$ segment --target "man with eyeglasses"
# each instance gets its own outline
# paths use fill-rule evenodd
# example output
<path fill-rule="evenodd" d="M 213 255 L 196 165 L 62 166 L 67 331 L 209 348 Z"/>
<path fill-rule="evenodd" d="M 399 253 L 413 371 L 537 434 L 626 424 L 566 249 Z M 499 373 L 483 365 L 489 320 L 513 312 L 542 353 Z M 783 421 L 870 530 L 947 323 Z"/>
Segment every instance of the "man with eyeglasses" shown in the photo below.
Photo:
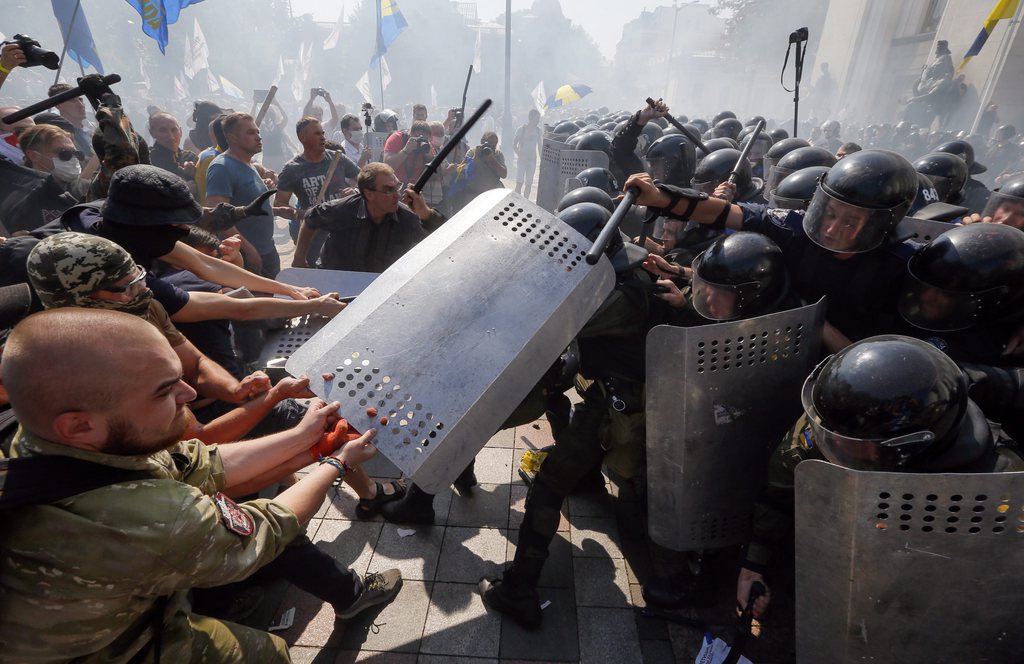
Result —
<path fill-rule="evenodd" d="M 321 267 L 325 269 L 371 272 L 383 272 L 445 220 L 441 215 L 427 206 L 423 198 L 410 189 L 403 191 L 393 169 L 385 163 L 373 162 L 362 168 L 357 178 L 358 194 L 343 199 L 327 202 L 310 209 L 303 221 L 299 231 L 295 255 L 300 267 L 316 230 L 322 229 L 329 232 L 321 256 Z"/>

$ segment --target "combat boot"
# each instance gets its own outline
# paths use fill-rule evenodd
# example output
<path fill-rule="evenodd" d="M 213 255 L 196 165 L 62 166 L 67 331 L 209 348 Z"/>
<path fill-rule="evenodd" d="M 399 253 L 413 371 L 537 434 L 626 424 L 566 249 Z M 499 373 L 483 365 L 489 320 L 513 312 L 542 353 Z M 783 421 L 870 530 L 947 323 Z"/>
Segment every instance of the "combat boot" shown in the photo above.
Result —
<path fill-rule="evenodd" d="M 435 515 L 433 505 L 434 495 L 425 492 L 414 483 L 409 485 L 405 494 L 401 499 L 387 503 L 381 506 L 380 511 L 386 520 L 393 523 L 406 524 L 429 525 L 433 524 Z"/>
<path fill-rule="evenodd" d="M 523 627 L 531 630 L 539 627 L 542 622 L 542 613 L 537 585 L 537 581 L 543 561 L 531 561 L 516 562 L 499 578 L 482 578 L 478 585 L 478 589 L 485 604 L 512 619 Z"/>

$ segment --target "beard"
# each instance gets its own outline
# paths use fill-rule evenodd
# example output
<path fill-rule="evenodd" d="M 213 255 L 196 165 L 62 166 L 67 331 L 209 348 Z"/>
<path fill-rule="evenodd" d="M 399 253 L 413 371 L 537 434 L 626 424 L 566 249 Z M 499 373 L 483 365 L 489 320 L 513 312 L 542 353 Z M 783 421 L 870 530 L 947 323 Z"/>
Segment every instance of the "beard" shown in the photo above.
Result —
<path fill-rule="evenodd" d="M 190 422 L 186 408 L 182 406 L 172 422 L 167 428 L 161 431 L 150 431 L 144 432 L 137 428 L 126 419 L 122 418 L 115 418 L 110 421 L 107 439 L 102 452 L 120 456 L 147 456 L 168 448 L 174 445 L 182 440 Z"/>

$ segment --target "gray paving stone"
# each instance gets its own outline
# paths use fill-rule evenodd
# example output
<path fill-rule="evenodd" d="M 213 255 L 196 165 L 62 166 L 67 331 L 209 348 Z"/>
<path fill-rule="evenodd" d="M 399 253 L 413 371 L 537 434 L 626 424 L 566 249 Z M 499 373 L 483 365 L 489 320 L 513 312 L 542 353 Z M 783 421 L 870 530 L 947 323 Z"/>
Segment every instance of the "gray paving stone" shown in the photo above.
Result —
<path fill-rule="evenodd" d="M 367 650 L 361 651 L 340 651 L 337 657 L 333 664 L 416 664 L 418 656 L 416 653 L 408 653 L 386 652 Z"/>
<path fill-rule="evenodd" d="M 549 546 L 549 555 L 544 565 L 539 581 L 539 587 L 573 588 L 573 554 L 572 547 L 567 537 L 568 533 L 558 533 Z M 509 538 L 507 550 L 507 559 L 510 563 L 514 558 L 518 536 L 518 531 L 509 531 Z"/>
<path fill-rule="evenodd" d="M 340 642 L 341 649 L 347 651 L 381 651 L 415 653 L 419 650 L 423 626 L 427 613 L 431 584 L 412 580 L 403 580 L 403 586 L 395 600 L 383 607 L 373 607 L 345 623 L 345 632 Z"/>
<path fill-rule="evenodd" d="M 506 528 L 509 520 L 510 486 L 507 482 L 502 484 L 481 484 L 472 488 L 470 495 L 453 497 L 448 515 L 447 525 L 454 526 Z"/>
<path fill-rule="evenodd" d="M 577 612 L 579 626 L 580 664 L 622 664 L 626 662 L 641 662 L 642 656 L 636 626 L 632 610 L 588 607 L 578 607 Z"/>
<path fill-rule="evenodd" d="M 610 519 L 582 517 L 570 521 L 570 534 L 574 556 L 583 557 L 600 557 L 623 558 L 615 521 Z"/>
<path fill-rule="evenodd" d="M 475 468 L 476 477 L 481 484 L 509 484 L 512 479 L 512 472 L 514 450 L 507 448 L 484 448 L 477 454 Z"/>
<path fill-rule="evenodd" d="M 509 429 L 502 429 L 489 439 L 485 446 L 486 447 L 499 448 L 514 448 L 515 434 L 515 428 Z"/>
<path fill-rule="evenodd" d="M 477 583 L 483 576 L 492 576 L 501 572 L 504 566 L 507 543 L 507 530 L 491 528 L 463 528 L 451 527 L 446 528 L 435 580 L 441 582 Z"/>
<path fill-rule="evenodd" d="M 488 658 L 466 657 L 454 657 L 447 655 L 439 655 L 421 654 L 415 664 L 499 664 L 499 660 Z"/>
<path fill-rule="evenodd" d="M 463 655 L 475 657 L 498 657 L 501 625 L 500 614 L 487 611 L 476 589 L 476 584 L 446 583 L 436 582 L 431 595 L 430 606 L 423 629 L 423 641 L 420 648 L 421 653 L 447 655 Z"/>
<path fill-rule="evenodd" d="M 344 632 L 344 625 L 335 621 L 335 612 L 332 606 L 292 586 L 290 586 L 280 604 L 276 617 L 291 608 L 295 609 L 293 627 L 275 633 L 292 646 L 329 647 L 337 647 Z"/>
<path fill-rule="evenodd" d="M 552 602 L 542 611 L 543 621 L 541 629 L 528 631 L 518 625 L 510 619 L 503 617 L 501 639 L 501 660 L 540 660 L 546 662 L 576 662 L 579 658 L 580 647 L 577 626 L 577 616 L 572 589 L 542 588 L 540 592 L 541 602 Z"/>
<path fill-rule="evenodd" d="M 515 428 L 515 438 L 514 443 L 517 450 L 532 449 L 537 450 L 548 446 L 554 444 L 554 439 L 550 429 L 550 425 L 544 420 L 538 420 L 536 422 Z"/>
<path fill-rule="evenodd" d="M 371 561 L 371 569 L 376 570 L 392 568 L 400 569 L 405 580 L 429 581 L 433 579 L 436 571 L 444 529 L 438 526 L 404 526 L 388 523 L 384 523 L 378 542 Z M 398 529 L 415 530 L 414 534 L 404 537 L 398 535 Z"/>
<path fill-rule="evenodd" d="M 350 567 L 360 575 L 366 573 L 382 528 L 382 523 L 324 519 L 312 541 L 321 549 L 341 563 Z"/>
<path fill-rule="evenodd" d="M 676 660 L 670 642 L 661 640 L 641 640 L 640 644 L 641 648 L 643 664 L 675 664 Z"/>
<path fill-rule="evenodd" d="M 626 608 L 631 606 L 629 586 L 623 560 L 606 558 L 584 558 L 578 557 L 573 559 L 576 606 L 589 606 L 619 608 Z"/>
<path fill-rule="evenodd" d="M 288 649 L 293 664 L 333 664 L 336 660 L 337 652 L 335 649 L 331 649 L 306 646 L 294 646 Z"/>

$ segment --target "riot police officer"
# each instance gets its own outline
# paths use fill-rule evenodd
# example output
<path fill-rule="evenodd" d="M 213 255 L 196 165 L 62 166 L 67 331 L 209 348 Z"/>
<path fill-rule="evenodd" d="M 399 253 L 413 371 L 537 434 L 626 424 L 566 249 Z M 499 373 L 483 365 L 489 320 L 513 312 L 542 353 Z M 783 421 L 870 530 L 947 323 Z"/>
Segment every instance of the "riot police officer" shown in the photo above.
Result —
<path fill-rule="evenodd" d="M 643 164 L 636 152 L 639 138 L 647 124 L 656 118 L 663 118 L 670 110 L 664 102 L 658 100 L 653 107 L 648 105 L 633 114 L 617 132 L 612 140 L 610 155 L 611 159 L 609 169 L 621 183 L 632 173 L 644 172 Z"/>
<path fill-rule="evenodd" d="M 752 202 L 763 201 L 762 194 L 764 187 L 764 181 L 752 176 L 750 161 L 745 159 L 740 162 L 741 151 L 729 148 L 714 151 L 703 158 L 697 166 L 693 179 L 694 188 L 699 191 L 711 194 L 724 182 L 728 179 L 731 173 L 736 169 L 735 192 L 735 199 L 741 202 Z"/>
<path fill-rule="evenodd" d="M 960 157 L 951 153 L 941 152 L 932 152 L 918 159 L 914 163 L 915 170 L 929 177 L 935 187 L 939 202 L 955 205 L 962 205 L 964 201 L 965 189 L 969 175 L 967 163 Z"/>
<path fill-rule="evenodd" d="M 800 210 L 806 210 L 812 199 L 817 189 L 818 182 L 831 168 L 826 166 L 810 166 L 796 171 L 786 176 L 769 196 L 768 206 L 774 208 L 780 208 Z"/>
<path fill-rule="evenodd" d="M 985 222 L 1008 225 L 1018 229 L 1024 230 L 1024 176 L 1019 176 L 1008 181 L 992 192 L 981 214 L 974 214 L 964 220 L 966 223 Z"/>
<path fill-rule="evenodd" d="M 981 182 L 970 176 L 987 172 L 987 167 L 976 161 L 974 149 L 971 144 L 964 140 L 957 139 L 937 146 L 934 151 L 953 154 L 962 158 L 968 166 L 969 175 L 965 188 L 962 205 L 966 207 L 973 213 L 979 213 L 984 209 L 990 194 L 989 189 Z"/>

